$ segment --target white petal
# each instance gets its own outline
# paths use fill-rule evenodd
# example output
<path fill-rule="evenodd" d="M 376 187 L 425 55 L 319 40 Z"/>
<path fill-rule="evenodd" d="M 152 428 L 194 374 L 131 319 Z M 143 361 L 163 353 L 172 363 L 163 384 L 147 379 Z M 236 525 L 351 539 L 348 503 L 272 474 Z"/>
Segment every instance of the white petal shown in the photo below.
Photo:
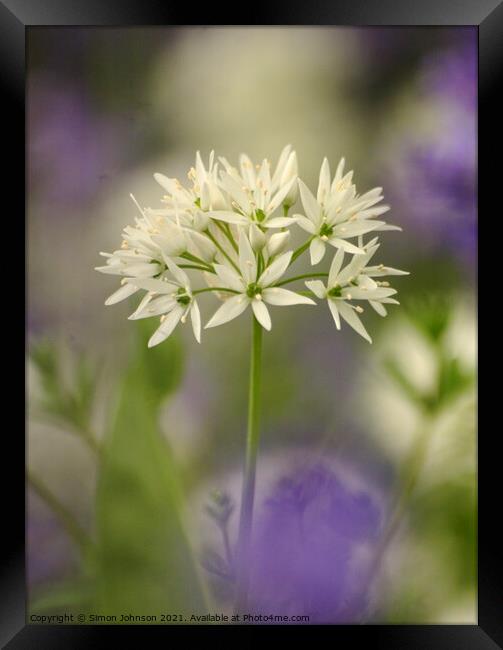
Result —
<path fill-rule="evenodd" d="M 159 173 L 154 173 L 154 178 L 159 185 L 170 194 L 176 193 L 178 186 L 178 181 L 173 178 L 169 178 L 163 174 Z"/>
<path fill-rule="evenodd" d="M 390 275 L 409 275 L 409 272 L 404 271 L 390 267 L 380 266 L 375 266 L 371 267 L 367 267 L 365 270 L 365 273 L 370 276 L 375 277 Z"/>
<path fill-rule="evenodd" d="M 371 190 L 363 195 L 357 199 L 357 201 L 353 204 L 352 209 L 355 213 L 362 210 L 366 210 L 377 203 L 382 200 L 383 197 L 381 193 L 383 189 L 378 187 Z"/>
<path fill-rule="evenodd" d="M 267 212 L 271 213 L 275 211 L 277 207 L 279 207 L 290 191 L 293 186 L 297 181 L 297 177 L 293 177 L 293 178 L 277 192 L 270 202 L 267 207 Z"/>
<path fill-rule="evenodd" d="M 206 173 L 204 165 L 202 161 L 201 156 L 199 151 L 197 151 L 196 154 L 196 158 L 195 169 L 198 180 L 200 180 L 206 177 Z"/>
<path fill-rule="evenodd" d="M 342 179 L 344 171 L 345 160 L 343 156 L 339 161 L 333 181 L 332 189 L 335 188 L 336 184 Z"/>
<path fill-rule="evenodd" d="M 335 286 L 343 262 L 344 256 L 344 252 L 342 248 L 340 248 L 335 255 L 333 260 L 329 271 L 328 282 L 328 286 L 331 287 Z"/>
<path fill-rule="evenodd" d="M 297 221 L 297 219 L 290 217 L 274 217 L 276 218 L 267 219 L 262 225 L 267 228 L 272 228 L 287 227 L 291 225 Z"/>
<path fill-rule="evenodd" d="M 292 151 L 289 156 L 284 168 L 283 172 L 281 175 L 280 184 L 284 185 L 292 179 L 298 177 L 298 164 L 296 152 Z M 294 183 L 290 189 L 289 195 L 296 194 L 298 191 L 298 183 Z"/>
<path fill-rule="evenodd" d="M 309 189 L 302 180 L 299 179 L 299 187 L 303 206 L 307 216 L 314 224 L 318 228 L 321 224 L 321 207 Z"/>
<path fill-rule="evenodd" d="M 248 238 L 243 230 L 241 230 L 239 236 L 239 265 L 241 273 L 247 284 L 255 281 L 256 279 L 257 269 L 256 258 Z"/>
<path fill-rule="evenodd" d="M 317 237 L 311 241 L 310 248 L 311 265 L 315 265 L 319 263 L 323 258 L 325 254 L 326 247 L 324 242 Z"/>
<path fill-rule="evenodd" d="M 223 324 L 237 317 L 245 311 L 251 301 L 246 296 L 242 294 L 227 299 L 224 303 L 215 313 L 208 323 L 206 324 L 205 329 Z"/>
<path fill-rule="evenodd" d="M 264 302 L 253 298 L 252 303 L 252 308 L 256 318 L 261 325 L 267 330 L 270 331 L 272 326 L 269 312 Z"/>
<path fill-rule="evenodd" d="M 256 179 L 255 174 L 255 169 L 253 163 L 247 155 L 243 153 L 239 157 L 239 162 L 242 176 L 247 185 L 251 187 L 255 186 Z"/>
<path fill-rule="evenodd" d="M 115 304 L 127 298 L 137 292 L 139 289 L 131 284 L 125 284 L 107 298 L 104 305 L 109 306 Z"/>
<path fill-rule="evenodd" d="M 358 217 L 360 219 L 366 219 L 375 217 L 385 213 L 390 210 L 390 206 L 386 205 L 383 205 L 378 207 L 369 209 L 359 212 Z"/>
<path fill-rule="evenodd" d="M 311 234 L 313 234 L 316 232 L 316 228 L 312 221 L 302 215 L 296 214 L 291 218 L 294 218 L 297 223 L 302 229 Z"/>
<path fill-rule="evenodd" d="M 135 276 L 141 278 L 148 278 L 157 275 L 161 272 L 161 266 L 157 263 L 151 263 L 145 264 L 141 263 L 143 264 L 126 265 L 122 274 L 128 276 Z"/>
<path fill-rule="evenodd" d="M 365 234 L 380 227 L 384 222 L 368 220 L 348 222 L 338 225 L 334 229 L 334 236 L 343 238 L 352 237 Z"/>
<path fill-rule="evenodd" d="M 208 211 L 211 207 L 211 193 L 209 184 L 206 180 L 202 184 L 200 194 L 200 206 L 203 211 Z"/>
<path fill-rule="evenodd" d="M 379 302 L 370 300 L 369 303 L 372 307 L 380 316 L 384 317 L 387 315 L 387 311 L 385 307 Z"/>
<path fill-rule="evenodd" d="M 216 254 L 217 249 L 214 244 L 207 236 L 200 233 L 194 230 L 190 230 L 190 238 L 193 242 L 196 248 L 195 253 L 204 260 L 208 262 L 212 262 Z"/>
<path fill-rule="evenodd" d="M 330 169 L 328 161 L 325 156 L 320 171 L 318 188 L 317 193 L 317 201 L 320 203 L 324 203 L 327 196 L 330 190 Z"/>
<path fill-rule="evenodd" d="M 390 224 L 385 224 L 375 229 L 377 230 L 375 231 L 402 231 L 402 228 L 398 226 Z"/>
<path fill-rule="evenodd" d="M 205 213 L 210 217 L 216 220 L 227 222 L 227 223 L 245 225 L 251 221 L 248 218 L 235 212 L 227 211 L 210 211 Z"/>
<path fill-rule="evenodd" d="M 338 301 L 338 305 L 337 306 L 341 316 L 353 329 L 369 342 L 372 343 L 372 340 L 366 330 L 358 316 L 353 308 L 342 301 Z"/>
<path fill-rule="evenodd" d="M 179 322 L 185 310 L 182 306 L 177 306 L 168 314 L 166 318 L 150 339 L 148 343 L 149 348 L 154 346 L 160 343 L 169 337 Z"/>
<path fill-rule="evenodd" d="M 266 243 L 266 236 L 258 226 L 254 223 L 252 223 L 249 228 L 249 239 L 252 247 L 254 251 L 258 252 L 263 249 Z"/>
<path fill-rule="evenodd" d="M 200 343 L 201 341 L 201 320 L 200 311 L 197 302 L 193 300 L 190 312 L 193 331 L 197 342 Z"/>
<path fill-rule="evenodd" d="M 373 290 L 366 290 L 363 286 L 363 288 L 356 286 L 344 290 L 344 294 L 349 293 L 353 299 L 360 300 L 379 300 L 383 298 L 387 298 L 397 293 L 396 289 L 388 288 L 383 288 L 379 287 Z"/>
<path fill-rule="evenodd" d="M 271 236 L 267 244 L 266 249 L 270 257 L 272 257 L 284 251 L 288 244 L 291 237 L 289 230 L 284 232 L 276 233 Z"/>
<path fill-rule="evenodd" d="M 167 313 L 176 307 L 178 304 L 176 300 L 170 296 L 163 296 L 155 299 L 153 299 L 140 308 L 137 308 L 134 313 L 129 316 L 127 320 L 137 320 L 152 317 Z"/>
<path fill-rule="evenodd" d="M 299 304 L 317 304 L 311 299 L 289 290 L 277 287 L 274 287 L 263 290 L 262 294 L 263 300 L 269 304 L 279 306 L 285 306 Z"/>
<path fill-rule="evenodd" d="M 178 267 L 173 261 L 169 259 L 165 259 L 166 264 L 170 272 L 178 283 L 185 288 L 190 288 L 190 281 L 187 275 L 184 270 Z"/>
<path fill-rule="evenodd" d="M 287 145 L 282 150 L 274 173 L 272 179 L 272 187 L 275 189 L 279 183 L 288 159 L 291 151 L 291 145 Z"/>
<path fill-rule="evenodd" d="M 173 283 L 162 280 L 151 278 L 146 279 L 142 279 L 130 278 L 127 283 L 137 288 L 162 294 L 172 293 L 176 291 L 179 287 Z"/>
<path fill-rule="evenodd" d="M 321 299 L 325 298 L 327 294 L 327 290 L 325 286 L 322 281 L 318 280 L 312 280 L 310 281 L 306 281 L 305 284 L 316 296 Z"/>
<path fill-rule="evenodd" d="M 335 322 L 336 327 L 339 331 L 341 327 L 340 321 L 340 318 L 336 303 L 336 301 L 328 299 L 328 305 Z"/>
<path fill-rule="evenodd" d="M 267 287 L 276 282 L 285 272 L 289 265 L 293 252 L 289 251 L 284 253 L 274 261 L 272 263 L 261 275 L 258 281 L 259 285 L 263 288 Z"/>
<path fill-rule="evenodd" d="M 219 264 L 215 264 L 214 268 L 218 277 L 222 281 L 223 286 L 234 290 L 240 292 L 244 291 L 246 285 L 241 277 L 237 273 L 233 268 L 223 265 Z"/>
<path fill-rule="evenodd" d="M 330 238 L 328 241 L 329 244 L 337 248 L 341 248 L 350 253 L 357 255 L 361 255 L 365 254 L 365 250 L 356 246 L 345 240 L 337 238 Z"/>
<path fill-rule="evenodd" d="M 232 176 L 226 172 L 221 173 L 221 183 L 224 189 L 226 190 L 242 209 L 246 214 L 250 214 L 252 210 L 249 199 L 246 193 L 242 188 L 242 182 L 240 183 Z"/>
<path fill-rule="evenodd" d="M 174 226 L 171 224 L 163 228 L 164 232 L 161 234 L 153 234 L 151 238 L 154 243 L 160 248 L 164 258 L 172 256 L 178 256 L 185 252 L 188 244 L 186 235 L 178 226 Z"/>
<path fill-rule="evenodd" d="M 350 279 L 355 278 L 359 275 L 365 265 L 368 258 L 368 252 L 363 255 L 355 255 L 349 264 L 339 273 L 338 282 L 342 286 L 348 283 Z M 362 286 L 372 286 L 372 283 L 367 283 L 364 279 Z"/>

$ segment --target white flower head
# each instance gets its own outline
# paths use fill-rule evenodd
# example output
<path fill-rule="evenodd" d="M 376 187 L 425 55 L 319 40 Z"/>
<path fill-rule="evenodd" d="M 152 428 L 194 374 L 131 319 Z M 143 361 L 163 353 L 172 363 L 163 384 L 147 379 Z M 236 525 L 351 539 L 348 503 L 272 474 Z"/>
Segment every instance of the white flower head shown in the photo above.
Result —
<path fill-rule="evenodd" d="M 385 222 L 372 219 L 389 210 L 389 206 L 372 207 L 382 200 L 381 188 L 375 188 L 358 198 L 355 187 L 352 183 L 352 171 L 343 176 L 344 158 L 340 163 L 332 181 L 328 161 L 325 157 L 321 167 L 316 198 L 303 181 L 299 180 L 300 194 L 305 213 L 294 215 L 299 226 L 311 235 L 310 249 L 311 265 L 317 264 L 324 258 L 327 244 L 357 255 L 364 253 L 360 248 L 347 240 L 375 231 L 390 228 Z"/>
<path fill-rule="evenodd" d="M 225 158 L 220 159 L 226 170 L 220 173 L 220 186 L 231 199 L 231 210 L 218 210 L 210 213 L 212 218 L 226 222 L 245 226 L 254 223 L 264 228 L 277 228 L 288 227 L 294 223 L 295 219 L 284 216 L 276 216 L 276 211 L 282 206 L 289 207 L 295 202 L 297 193 L 297 154 L 286 147 L 281 154 L 275 173 L 271 176 L 271 165 L 269 159 L 264 159 L 260 165 L 255 165 L 246 154 L 241 154 L 239 164 L 239 170 L 229 164 Z"/>
<path fill-rule="evenodd" d="M 138 289 L 143 289 L 148 292 L 144 299 L 129 319 L 133 320 L 161 315 L 161 323 L 148 342 L 148 346 L 152 347 L 160 343 L 170 336 L 179 322 L 185 323 L 189 313 L 191 319 L 193 332 L 196 339 L 200 344 L 201 326 L 200 311 L 197 302 L 193 296 L 188 275 L 172 261 L 168 259 L 166 260 L 168 272 L 163 273 L 161 278 L 141 279 L 128 279 L 126 286 L 130 285 Z"/>
<path fill-rule="evenodd" d="M 364 312 L 364 308 L 357 302 L 366 300 L 382 317 L 387 314 L 384 304 L 400 304 L 394 299 L 390 297 L 398 293 L 386 283 L 379 283 L 373 280 L 367 272 L 366 265 L 379 247 L 375 239 L 364 247 L 363 255 L 355 255 L 349 264 L 343 268 L 344 253 L 343 249 L 339 249 L 334 257 L 330 267 L 326 287 L 321 280 L 306 281 L 306 285 L 316 297 L 326 300 L 338 330 L 341 326 L 340 316 L 358 333 L 368 341 L 373 342 L 358 315 Z M 399 274 L 406 274 L 406 272 L 394 270 Z"/>
<path fill-rule="evenodd" d="M 223 286 L 232 290 L 236 295 L 228 299 L 224 303 L 216 312 L 205 327 L 209 328 L 223 324 L 240 316 L 250 305 L 256 318 L 266 330 L 270 330 L 272 325 L 270 315 L 265 303 L 280 306 L 288 306 L 298 304 L 315 304 L 313 300 L 289 290 L 273 286 L 283 275 L 288 267 L 292 256 L 292 251 L 286 252 L 277 259 L 259 275 L 256 257 L 248 238 L 245 233 L 241 230 L 239 242 L 239 272 L 223 265 L 216 265 L 215 270 Z"/>
<path fill-rule="evenodd" d="M 205 293 L 222 302 L 205 328 L 223 324 L 237 317 L 250 307 L 254 317 L 266 331 L 271 329 L 271 319 L 268 306 L 315 305 L 311 296 L 326 300 L 338 329 L 342 319 L 369 341 L 369 336 L 358 315 L 363 311 L 360 302 L 365 300 L 380 316 L 386 316 L 386 304 L 398 304 L 392 296 L 397 292 L 382 277 L 390 275 L 402 275 L 406 272 L 382 265 L 368 265 L 378 248 L 377 236 L 365 245 L 362 237 L 370 232 L 397 229 L 375 219 L 390 208 L 381 204 L 382 188 L 375 188 L 359 196 L 353 182 L 353 172 L 345 172 L 342 158 L 332 179 L 328 159 L 323 160 L 315 195 L 299 177 L 297 155 L 289 144 L 283 150 L 273 171 L 267 158 L 255 166 L 246 154 L 242 154 L 236 167 L 211 152 L 206 166 L 199 152 L 187 175 L 188 185 L 162 174 L 154 174 L 164 193 L 157 208 L 142 208 L 132 195 L 139 214 L 132 224 L 123 229 L 121 247 L 111 253 L 100 253 L 107 261 L 95 270 L 121 277 L 121 286 L 106 299 L 105 305 L 112 305 L 145 291 L 130 320 L 159 316 L 162 322 L 149 340 L 150 348 L 168 338 L 179 324 L 190 318 L 195 339 L 200 343 L 201 317 L 196 296 Z M 334 255 L 327 273 L 287 274 L 299 256 L 309 249 L 311 264 L 318 264 L 332 247 Z M 307 240 L 295 250 L 289 250 L 294 224 L 307 233 Z M 299 192 L 304 214 L 287 215 Z M 309 291 L 292 291 L 283 285 L 304 280 Z M 343 268 L 344 254 L 352 257 Z"/>

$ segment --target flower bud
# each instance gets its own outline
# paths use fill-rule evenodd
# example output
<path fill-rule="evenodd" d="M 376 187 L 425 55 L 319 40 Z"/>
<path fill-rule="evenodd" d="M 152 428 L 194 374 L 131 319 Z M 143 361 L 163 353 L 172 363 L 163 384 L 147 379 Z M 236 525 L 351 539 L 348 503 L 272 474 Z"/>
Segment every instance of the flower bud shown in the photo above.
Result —
<path fill-rule="evenodd" d="M 267 244 L 267 250 L 270 257 L 282 252 L 286 249 L 290 240 L 290 231 L 284 231 L 272 235 Z"/>
<path fill-rule="evenodd" d="M 255 224 L 251 224 L 249 231 L 249 236 L 250 242 L 252 247 L 255 252 L 259 252 L 263 248 L 266 243 L 266 236 L 259 227 Z"/>
<path fill-rule="evenodd" d="M 282 174 L 280 182 L 280 185 L 283 186 L 290 182 L 292 179 L 297 177 L 298 173 L 298 166 L 296 153 L 294 150 L 289 156 Z M 297 182 L 294 182 L 289 192 L 283 201 L 283 205 L 290 207 L 297 201 L 298 191 L 298 186 Z"/>
<path fill-rule="evenodd" d="M 189 234 L 193 244 L 188 251 L 197 255 L 207 262 L 211 262 L 214 260 L 217 250 L 212 241 L 204 235 L 198 232 L 192 232 Z"/>
<path fill-rule="evenodd" d="M 210 221 L 210 218 L 201 210 L 197 210 L 194 215 L 193 220 L 193 226 L 196 231 L 201 232 L 207 229 Z"/>

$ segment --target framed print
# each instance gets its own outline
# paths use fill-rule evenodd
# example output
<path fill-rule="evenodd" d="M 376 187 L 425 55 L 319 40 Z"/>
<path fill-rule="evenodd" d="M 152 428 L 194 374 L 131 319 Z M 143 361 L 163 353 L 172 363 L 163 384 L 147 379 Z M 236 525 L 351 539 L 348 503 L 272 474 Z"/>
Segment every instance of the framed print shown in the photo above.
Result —
<path fill-rule="evenodd" d="M 6 131 L 13 143 L 9 151 L 5 249 L 18 276 L 20 247 L 25 249 L 25 303 L 16 311 L 8 300 L 9 320 L 25 310 L 24 373 L 6 364 L 13 385 L 25 388 L 26 432 L 9 431 L 7 494 L 12 500 L 2 572 L 2 644 L 8 649 L 87 647 L 127 636 L 139 644 L 155 635 L 189 634 L 205 643 L 213 635 L 244 636 L 249 645 L 263 634 L 329 634 L 346 644 L 354 639 L 384 648 L 498 648 L 503 642 L 494 495 L 495 440 L 478 421 L 478 215 L 491 211 L 489 147 L 497 151 L 496 95 L 501 76 L 503 8 L 498 2 L 340 2 L 312 9 L 293 3 L 284 14 L 240 17 L 243 24 L 189 25 L 186 12 L 156 3 L 4 2 L 0 6 Z M 18 213 L 25 206 L 24 230 Z"/>

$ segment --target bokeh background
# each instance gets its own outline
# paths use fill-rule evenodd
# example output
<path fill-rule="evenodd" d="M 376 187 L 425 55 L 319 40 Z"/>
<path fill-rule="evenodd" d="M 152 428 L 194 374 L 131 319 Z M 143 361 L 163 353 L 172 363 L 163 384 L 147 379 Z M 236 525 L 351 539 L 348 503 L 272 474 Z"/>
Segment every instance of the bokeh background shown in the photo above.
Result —
<path fill-rule="evenodd" d="M 249 322 L 243 317 L 205 335 L 200 347 L 182 330 L 154 351 L 144 345 L 156 323 L 126 321 L 132 305 L 103 306 L 104 299 L 115 289 L 117 280 L 95 273 L 99 252 L 117 249 L 122 228 L 135 218 L 130 192 L 144 205 L 155 206 L 161 196 L 151 174 L 158 171 L 184 180 L 198 148 L 205 157 L 212 149 L 232 160 L 243 150 L 253 158 L 275 158 L 288 142 L 298 151 L 301 178 L 314 185 L 324 155 L 335 165 L 344 155 L 361 192 L 379 184 L 392 208 L 389 220 L 404 229 L 383 236 L 379 261 L 411 272 L 395 282 L 401 303 L 385 320 L 366 312 L 364 320 L 375 341 L 371 347 L 348 328 L 336 332 L 327 309 L 275 311 L 273 332 L 265 337 L 262 436 L 256 513 L 262 571 L 257 571 L 255 589 L 269 596 L 261 611 L 287 599 L 296 614 L 311 611 L 303 598 L 307 589 L 328 605 L 323 620 L 371 620 L 408 623 L 476 622 L 476 500 L 475 361 L 477 35 L 473 28 L 38 28 L 28 30 L 28 367 L 29 387 L 27 553 L 30 611 L 35 614 L 74 612 L 153 614 L 228 610 L 229 583 L 222 554 L 222 530 L 234 541 L 246 420 Z M 311 538 L 323 540 L 277 567 L 296 534 L 291 518 L 308 507 Z M 377 553 L 380 564 L 362 603 L 354 604 L 356 556 Z M 277 595 L 267 581 L 268 567 L 276 567 L 275 580 L 291 591 Z M 291 566 L 301 567 L 293 580 Z"/>

